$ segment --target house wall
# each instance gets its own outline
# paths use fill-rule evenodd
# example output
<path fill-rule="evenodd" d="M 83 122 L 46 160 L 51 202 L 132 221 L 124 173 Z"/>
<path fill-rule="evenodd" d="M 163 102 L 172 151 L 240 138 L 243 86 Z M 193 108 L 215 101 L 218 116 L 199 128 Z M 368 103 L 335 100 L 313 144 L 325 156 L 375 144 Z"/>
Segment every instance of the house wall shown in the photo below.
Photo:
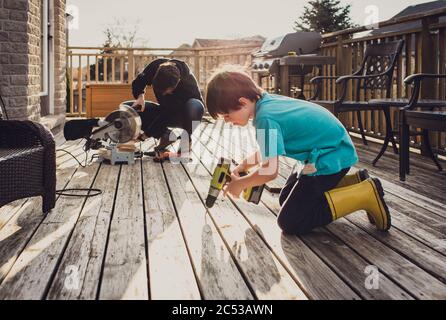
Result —
<path fill-rule="evenodd" d="M 0 0 L 0 92 L 4 98 L 7 108 L 9 117 L 13 119 L 27 119 L 40 121 L 41 105 L 40 89 L 41 77 L 40 57 L 41 53 L 40 47 L 41 43 L 40 0 Z M 55 102 L 54 115 L 65 113 L 65 52 L 66 48 L 65 37 L 65 0 L 53 0 L 55 12 L 54 22 L 55 60 Z"/>
<path fill-rule="evenodd" d="M 66 0 L 61 1 L 57 0 L 54 3 L 54 46 L 55 50 L 54 55 L 54 91 L 54 114 L 65 114 L 66 108 L 66 65 L 67 61 L 66 54 L 67 41 L 65 12 L 66 8 Z"/>

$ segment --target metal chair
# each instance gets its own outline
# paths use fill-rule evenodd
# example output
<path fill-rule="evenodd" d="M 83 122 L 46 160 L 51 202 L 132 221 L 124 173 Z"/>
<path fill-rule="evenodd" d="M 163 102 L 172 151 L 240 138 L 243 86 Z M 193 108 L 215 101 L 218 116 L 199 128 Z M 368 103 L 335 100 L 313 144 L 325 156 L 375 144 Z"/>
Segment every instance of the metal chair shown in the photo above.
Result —
<path fill-rule="evenodd" d="M 446 100 L 420 100 L 419 97 L 422 79 L 435 79 L 446 78 L 446 74 L 415 74 L 406 78 L 404 81 L 407 85 L 413 85 L 413 89 L 411 98 L 405 106 L 400 108 L 400 130 L 399 134 L 400 144 L 399 167 L 401 181 L 405 181 L 406 175 L 410 173 L 409 167 L 410 153 L 409 148 L 411 132 L 410 126 L 423 129 L 422 133 L 427 152 L 441 172 L 442 168 L 432 149 L 429 139 L 429 130 L 440 131 L 446 131 L 446 111 L 436 111 L 432 108 L 437 108 L 446 107 Z M 419 111 L 414 109 L 419 107 Z"/>
<path fill-rule="evenodd" d="M 339 113 L 355 111 L 357 116 L 358 124 L 364 145 L 367 145 L 367 142 L 361 117 L 361 111 L 372 110 L 382 110 L 385 116 L 387 132 L 391 132 L 390 105 L 384 105 L 381 103 L 374 103 L 373 100 L 367 101 L 361 101 L 361 89 L 364 93 L 364 97 L 366 97 L 366 91 L 370 90 L 372 94 L 376 90 L 385 91 L 385 97 L 389 100 L 392 95 L 392 83 L 395 66 L 402 49 L 404 41 L 402 40 L 368 45 L 365 50 L 364 57 L 359 69 L 351 75 L 341 76 L 320 76 L 313 78 L 310 82 L 315 85 L 316 90 L 311 100 L 316 103 L 323 106 L 332 112 L 338 117 Z M 335 100 L 319 100 L 323 80 L 336 80 L 336 84 L 340 85 L 339 97 Z M 347 101 L 346 99 L 348 84 L 350 80 L 355 81 L 355 96 L 353 101 Z M 385 146 L 391 141 L 395 153 L 398 152 L 394 138 L 392 134 L 385 136 Z M 380 153 L 373 162 L 374 166 L 382 153 Z"/>

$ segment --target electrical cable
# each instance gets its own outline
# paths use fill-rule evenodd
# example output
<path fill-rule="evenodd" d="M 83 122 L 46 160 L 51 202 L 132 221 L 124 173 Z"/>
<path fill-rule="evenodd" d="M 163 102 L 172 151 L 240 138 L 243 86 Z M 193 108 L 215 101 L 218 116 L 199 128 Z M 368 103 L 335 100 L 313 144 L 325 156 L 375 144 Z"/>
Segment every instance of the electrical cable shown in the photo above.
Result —
<path fill-rule="evenodd" d="M 71 189 L 56 190 L 56 194 L 60 196 L 77 197 L 83 197 L 87 198 L 97 196 L 102 194 L 102 190 L 93 188 L 69 188 Z M 75 156 L 70 152 L 64 149 L 57 149 L 56 151 L 64 152 L 72 157 L 82 168 L 86 168 L 88 164 L 90 163 L 91 163 L 93 159 L 98 157 L 98 155 L 92 155 L 90 162 L 88 163 L 88 151 L 84 145 L 83 149 L 85 153 L 85 164 L 81 163 L 76 156 Z M 144 152 L 142 150 L 142 142 L 140 142 L 140 152 L 136 156 L 137 158 L 141 158 L 144 156 Z M 156 121 L 162 116 L 158 115 L 150 124 L 149 128 L 151 128 Z M 86 192 L 86 194 L 82 194 L 70 193 L 73 192 Z"/>
<path fill-rule="evenodd" d="M 83 197 L 87 198 L 97 196 L 101 194 L 102 194 L 102 190 L 94 188 L 69 188 L 71 189 L 56 190 L 56 195 L 62 196 L 75 197 Z M 77 157 L 75 156 L 70 152 L 64 149 L 58 149 L 55 151 L 59 151 L 64 152 L 72 157 L 82 168 L 86 168 L 88 164 L 89 163 L 91 163 L 93 159 L 98 157 L 96 154 L 92 155 L 89 162 L 88 161 L 88 152 L 84 147 L 85 157 L 85 164 L 83 164 L 79 161 Z M 74 193 L 72 192 L 85 192 L 84 194 Z"/>

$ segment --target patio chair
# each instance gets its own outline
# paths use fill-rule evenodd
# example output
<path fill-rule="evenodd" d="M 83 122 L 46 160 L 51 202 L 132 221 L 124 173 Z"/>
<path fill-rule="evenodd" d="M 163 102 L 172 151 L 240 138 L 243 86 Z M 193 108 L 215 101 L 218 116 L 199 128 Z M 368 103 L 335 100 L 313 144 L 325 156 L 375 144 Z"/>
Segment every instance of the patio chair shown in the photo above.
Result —
<path fill-rule="evenodd" d="M 392 95 L 392 82 L 394 70 L 398 57 L 401 52 L 404 42 L 403 40 L 399 40 L 390 42 L 371 44 L 366 47 L 363 60 L 358 70 L 351 75 L 341 76 L 322 76 L 314 77 L 310 82 L 315 85 L 315 92 L 313 96 L 310 100 L 318 104 L 323 106 L 332 112 L 338 117 L 339 113 L 355 111 L 363 143 L 367 146 L 367 141 L 365 135 L 360 111 L 373 110 L 383 111 L 386 122 L 386 132 L 391 132 L 390 105 L 379 103 L 374 103 L 373 100 L 367 101 L 361 101 L 360 96 L 361 90 L 363 90 L 365 98 L 367 89 L 372 92 L 376 90 L 385 91 L 385 97 L 389 100 Z M 340 85 L 340 93 L 336 100 L 320 100 L 321 88 L 323 80 L 336 80 L 336 84 Z M 350 80 L 355 81 L 355 97 L 353 101 L 346 100 L 348 84 Z M 385 138 L 384 146 L 391 142 L 395 153 L 398 152 L 393 134 L 388 134 Z M 380 152 L 373 162 L 374 166 L 384 151 Z"/>
<path fill-rule="evenodd" d="M 446 78 L 446 74 L 415 74 L 406 78 L 404 81 L 407 85 L 413 85 L 413 89 L 411 98 L 405 106 L 400 108 L 400 149 L 399 162 L 400 180 L 405 182 L 406 174 L 410 174 L 409 166 L 410 150 L 409 152 L 410 136 L 416 134 L 421 134 L 418 132 L 410 132 L 410 126 L 423 129 L 421 133 L 423 135 L 427 153 L 432 159 L 441 172 L 442 168 L 432 149 L 429 139 L 429 130 L 438 131 L 446 131 L 446 111 L 435 111 L 434 108 L 439 108 L 446 107 L 446 100 L 420 100 L 419 97 L 422 79 L 435 79 Z"/>
<path fill-rule="evenodd" d="M 41 124 L 31 121 L 6 120 L 3 118 L 0 122 L 0 207 L 8 203 L 19 199 L 36 196 L 42 196 L 43 200 L 42 209 L 44 213 L 49 212 L 55 205 L 56 172 L 55 149 L 55 143 L 52 133 Z M 6 115 L 6 110 L 3 100 L 0 95 L 0 108 L 3 117 Z"/>

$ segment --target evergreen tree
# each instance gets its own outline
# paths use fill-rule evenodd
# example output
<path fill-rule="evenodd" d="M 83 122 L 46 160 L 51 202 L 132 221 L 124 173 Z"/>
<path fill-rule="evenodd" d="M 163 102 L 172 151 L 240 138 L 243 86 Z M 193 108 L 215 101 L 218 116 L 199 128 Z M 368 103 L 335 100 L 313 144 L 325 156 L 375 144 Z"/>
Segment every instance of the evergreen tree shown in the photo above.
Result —
<path fill-rule="evenodd" d="M 316 31 L 322 33 L 328 33 L 349 28 L 355 26 L 350 17 L 351 5 L 341 6 L 339 0 L 316 0 L 312 1 L 309 1 L 309 5 L 304 7 L 304 12 L 297 22 L 295 20 L 294 31 Z"/>

